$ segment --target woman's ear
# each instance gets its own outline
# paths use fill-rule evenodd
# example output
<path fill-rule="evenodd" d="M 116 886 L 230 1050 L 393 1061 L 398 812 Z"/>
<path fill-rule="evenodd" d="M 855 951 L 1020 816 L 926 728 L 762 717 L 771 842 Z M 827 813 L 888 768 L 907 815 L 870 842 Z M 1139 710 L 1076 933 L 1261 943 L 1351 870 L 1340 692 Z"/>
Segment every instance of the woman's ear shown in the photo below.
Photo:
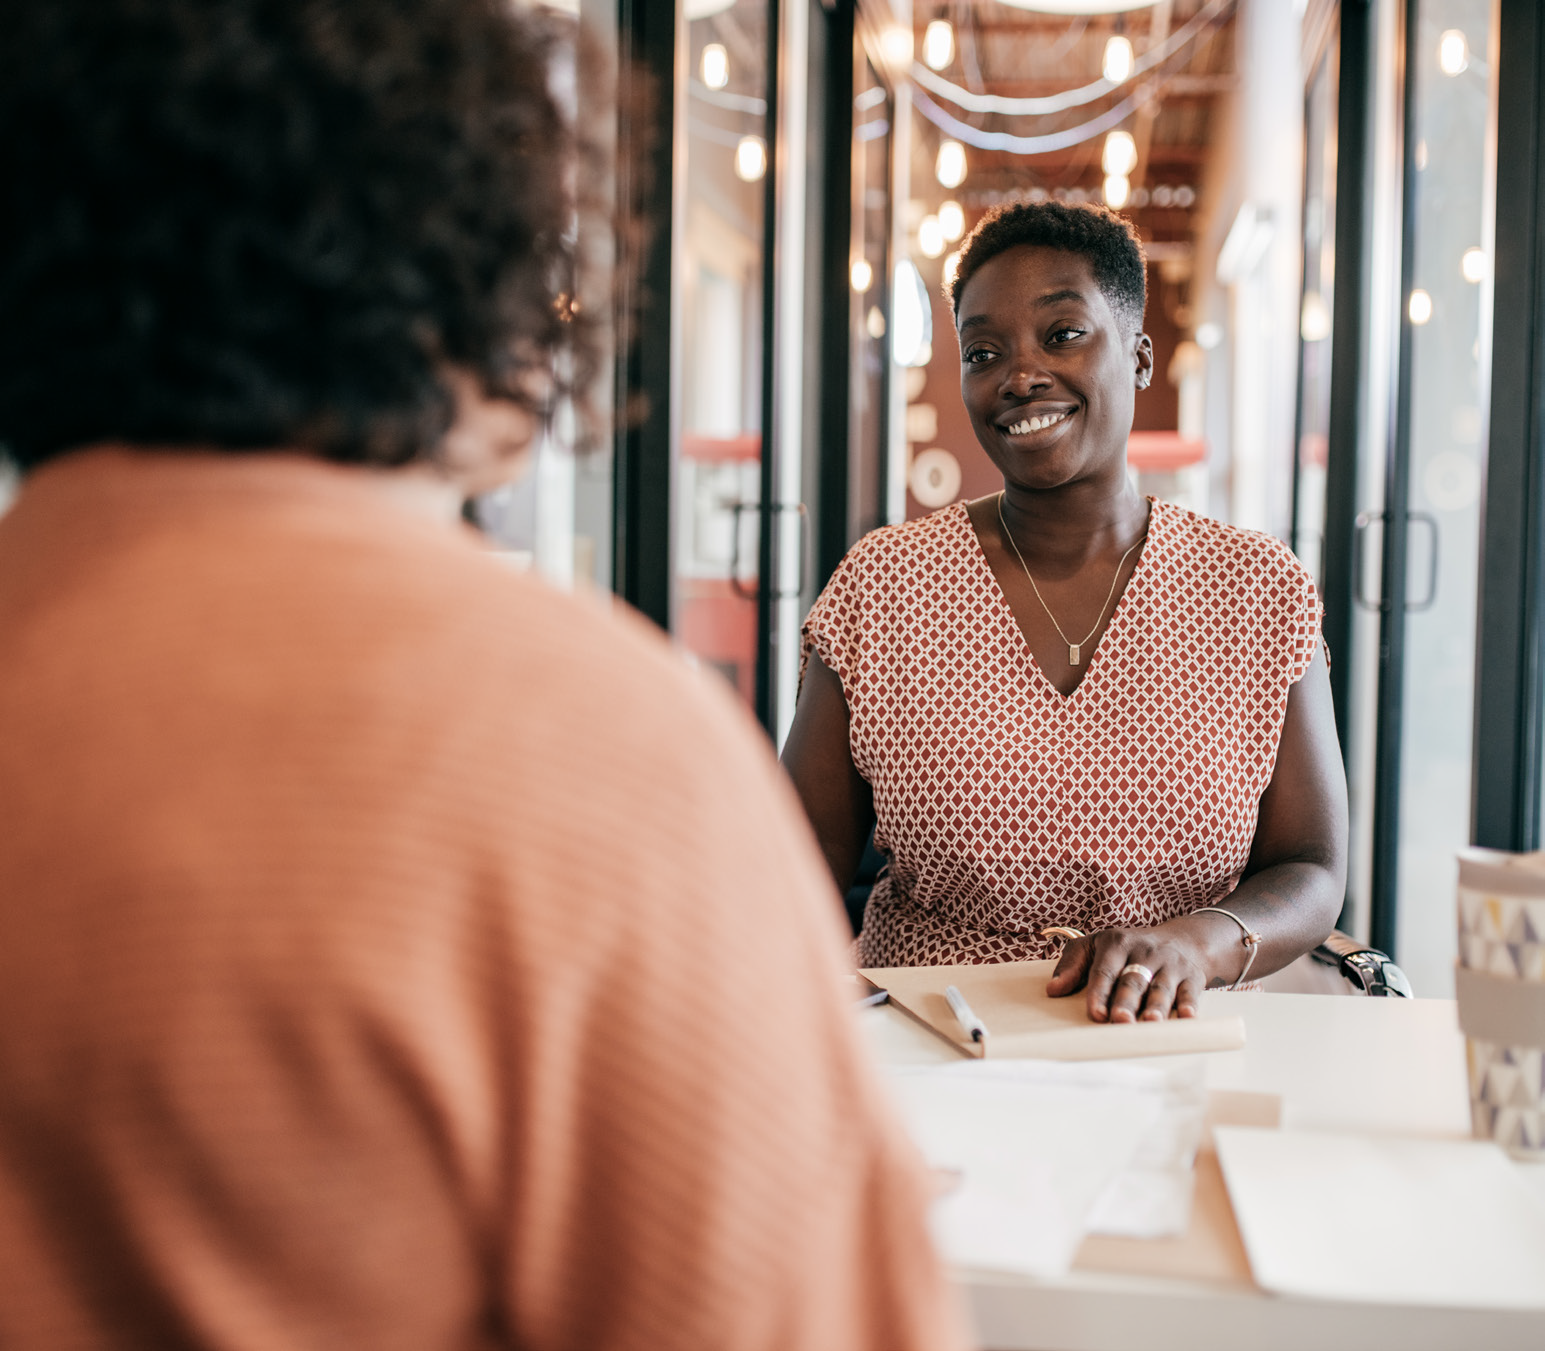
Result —
<path fill-rule="evenodd" d="M 1140 390 L 1146 389 L 1151 382 L 1154 364 L 1154 355 L 1151 341 L 1147 333 L 1139 333 L 1135 340 L 1135 387 Z"/>

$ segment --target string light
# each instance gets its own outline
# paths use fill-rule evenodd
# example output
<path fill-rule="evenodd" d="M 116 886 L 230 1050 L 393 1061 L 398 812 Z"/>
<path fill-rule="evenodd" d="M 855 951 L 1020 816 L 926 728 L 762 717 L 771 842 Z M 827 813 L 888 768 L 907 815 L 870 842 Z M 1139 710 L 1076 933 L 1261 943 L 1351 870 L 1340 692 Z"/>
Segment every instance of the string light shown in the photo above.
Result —
<path fill-rule="evenodd" d="M 850 279 L 852 287 L 858 293 L 867 293 L 873 281 L 873 269 L 871 265 L 866 259 L 860 258 L 852 263 L 850 271 Z"/>
<path fill-rule="evenodd" d="M 938 209 L 937 216 L 945 239 L 952 242 L 960 239 L 965 229 L 965 221 L 963 209 L 958 201 L 946 200 Z"/>
<path fill-rule="evenodd" d="M 1105 177 L 1102 191 L 1105 204 L 1113 210 L 1119 210 L 1127 204 L 1130 196 L 1130 179 L 1124 174 L 1110 174 Z"/>
<path fill-rule="evenodd" d="M 1106 81 L 1113 85 L 1118 85 L 1124 82 L 1131 76 L 1135 62 L 1134 49 L 1129 39 L 1120 34 L 1110 37 L 1105 47 L 1102 66 L 1102 72 Z"/>
<path fill-rule="evenodd" d="M 1438 53 L 1439 66 L 1443 73 L 1451 77 L 1457 76 L 1467 69 L 1469 64 L 1469 50 L 1467 40 L 1464 33 L 1457 29 L 1447 29 L 1440 35 Z"/>
<path fill-rule="evenodd" d="M 756 182 L 764 177 L 767 165 L 766 147 L 764 141 L 758 136 L 749 135 L 741 138 L 736 148 L 735 161 L 735 173 L 745 182 Z"/>
<path fill-rule="evenodd" d="M 953 285 L 958 274 L 961 258 L 961 252 L 957 250 L 952 252 L 943 260 L 943 279 L 946 285 Z"/>
<path fill-rule="evenodd" d="M 1461 259 L 1461 271 L 1465 280 L 1472 283 L 1479 283 L 1486 277 L 1488 269 L 1488 260 L 1485 251 L 1478 247 L 1472 247 L 1464 252 Z"/>
<path fill-rule="evenodd" d="M 935 215 L 926 215 L 919 224 L 917 236 L 919 250 L 928 258 L 937 258 L 944 252 L 946 240 L 939 218 Z"/>
<path fill-rule="evenodd" d="M 729 79 L 727 50 L 722 44 L 708 43 L 702 51 L 700 68 L 702 81 L 708 88 L 717 90 L 725 88 Z"/>
<path fill-rule="evenodd" d="M 935 172 L 938 182 L 947 189 L 954 189 L 964 182 L 968 171 L 964 146 L 957 140 L 946 140 L 941 143 L 937 156 Z"/>
<path fill-rule="evenodd" d="M 1106 136 L 1101 159 L 1102 169 L 1108 175 L 1129 175 L 1137 165 L 1137 150 L 1134 139 L 1129 132 L 1122 130 L 1113 130 Z"/>
<path fill-rule="evenodd" d="M 953 59 L 955 47 L 954 34 L 951 24 L 944 20 L 934 20 L 927 25 L 923 42 L 923 59 L 926 65 L 936 71 L 947 67 Z"/>
<path fill-rule="evenodd" d="M 1412 325 L 1424 325 L 1431 319 L 1433 312 L 1433 302 L 1430 294 L 1423 289 L 1417 288 L 1410 293 L 1408 304 L 1408 314 Z"/>

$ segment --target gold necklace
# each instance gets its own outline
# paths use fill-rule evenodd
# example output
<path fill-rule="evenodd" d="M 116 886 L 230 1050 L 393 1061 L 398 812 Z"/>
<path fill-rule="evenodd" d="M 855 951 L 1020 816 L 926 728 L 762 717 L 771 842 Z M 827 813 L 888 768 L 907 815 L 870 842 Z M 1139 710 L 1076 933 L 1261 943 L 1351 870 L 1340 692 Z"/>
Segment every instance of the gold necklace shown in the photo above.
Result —
<path fill-rule="evenodd" d="M 1146 531 L 1123 555 L 1119 562 L 1108 593 L 1093 626 L 1082 642 L 1076 643 L 1069 640 L 1044 599 L 1007 525 L 1003 510 L 1004 492 L 1000 492 L 997 502 L 997 508 L 1004 535 L 1018 560 L 1028 579 L 1036 596 L 1062 640 L 1068 647 L 1070 667 L 1079 665 L 1081 648 L 1088 644 L 1098 630 L 1114 595 L 1121 571 L 1129 557 L 1146 540 Z"/>

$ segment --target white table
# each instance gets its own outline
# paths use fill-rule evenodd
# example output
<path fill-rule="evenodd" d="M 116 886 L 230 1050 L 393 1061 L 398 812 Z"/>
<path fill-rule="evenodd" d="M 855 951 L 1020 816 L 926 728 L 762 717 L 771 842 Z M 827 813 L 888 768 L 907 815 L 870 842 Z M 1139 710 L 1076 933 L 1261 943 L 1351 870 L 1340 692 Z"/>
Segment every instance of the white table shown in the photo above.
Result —
<path fill-rule="evenodd" d="M 1545 1314 L 1324 1302 L 1274 1296 L 1255 1290 L 1190 1281 L 1076 1272 L 1054 1283 L 972 1274 L 959 1276 L 982 1344 L 993 1351 L 1396 1351 L 1545 1351 Z M 1454 1138 L 1470 1134 L 1463 1044 L 1451 1001 L 1218 992 L 1204 996 L 1203 1011 L 1240 1013 L 1248 1025 L 1246 1049 L 1207 1057 L 1207 1084 L 1211 1089 L 1271 1092 L 1283 1098 L 1283 1129 L 1351 1130 Z M 900 1010 L 881 1008 L 864 1015 L 880 1056 L 890 1063 L 947 1063 L 956 1054 Z M 1520 1171 L 1545 1206 L 1544 1165 Z M 1333 1225 L 1337 1199 L 1326 1197 L 1326 1222 Z"/>

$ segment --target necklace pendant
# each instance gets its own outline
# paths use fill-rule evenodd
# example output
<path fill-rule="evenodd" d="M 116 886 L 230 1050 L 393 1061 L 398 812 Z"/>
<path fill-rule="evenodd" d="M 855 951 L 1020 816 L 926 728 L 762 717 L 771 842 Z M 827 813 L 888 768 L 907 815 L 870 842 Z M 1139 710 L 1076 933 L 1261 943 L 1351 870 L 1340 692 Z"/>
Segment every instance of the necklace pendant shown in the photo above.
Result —
<path fill-rule="evenodd" d="M 1076 666 L 1080 664 L 1080 644 L 1069 644 L 1069 665 Z"/>

